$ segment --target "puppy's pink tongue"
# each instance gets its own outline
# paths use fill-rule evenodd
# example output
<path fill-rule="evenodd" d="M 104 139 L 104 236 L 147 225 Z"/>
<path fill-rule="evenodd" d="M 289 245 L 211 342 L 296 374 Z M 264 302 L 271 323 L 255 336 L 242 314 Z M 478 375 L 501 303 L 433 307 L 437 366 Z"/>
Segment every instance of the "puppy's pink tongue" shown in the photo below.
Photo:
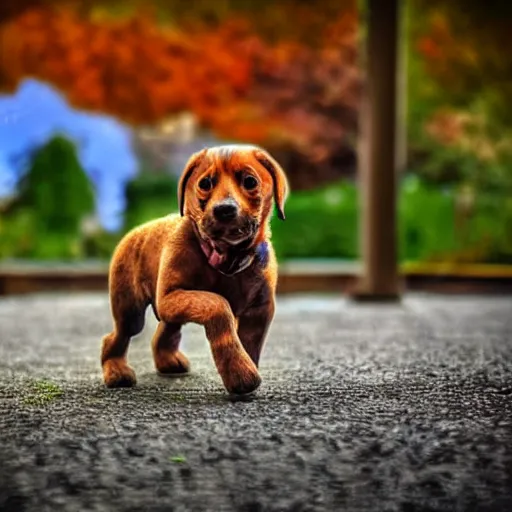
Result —
<path fill-rule="evenodd" d="M 213 249 L 212 252 L 209 257 L 209 264 L 214 268 L 220 265 L 224 261 L 225 257 L 226 256 L 221 254 L 215 249 Z"/>

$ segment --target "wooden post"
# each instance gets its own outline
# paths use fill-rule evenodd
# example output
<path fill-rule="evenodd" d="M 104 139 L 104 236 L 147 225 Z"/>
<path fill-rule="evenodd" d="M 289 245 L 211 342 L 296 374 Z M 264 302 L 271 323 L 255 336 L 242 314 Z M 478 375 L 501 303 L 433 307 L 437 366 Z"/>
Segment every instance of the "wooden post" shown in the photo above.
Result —
<path fill-rule="evenodd" d="M 365 89 L 361 112 L 359 155 L 359 169 L 361 225 L 360 230 L 363 270 L 353 297 L 359 300 L 398 300 L 400 293 L 400 282 L 398 272 L 396 205 L 397 172 L 400 147 L 403 142 L 398 135 L 403 119 L 398 119 L 400 110 L 398 101 L 399 45 L 399 0 L 367 0 L 366 37 L 364 44 L 364 59 Z"/>

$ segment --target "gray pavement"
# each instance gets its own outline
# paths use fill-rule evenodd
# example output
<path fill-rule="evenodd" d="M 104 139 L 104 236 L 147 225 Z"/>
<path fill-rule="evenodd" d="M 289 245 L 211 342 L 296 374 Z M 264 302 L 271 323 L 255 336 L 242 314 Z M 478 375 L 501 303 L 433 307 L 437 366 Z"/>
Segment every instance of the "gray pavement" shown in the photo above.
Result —
<path fill-rule="evenodd" d="M 179 380 L 165 379 L 154 374 L 149 343 L 155 322 L 149 312 L 145 331 L 131 344 L 130 361 L 140 379 L 135 389 L 107 390 L 101 384 L 98 359 L 101 336 L 111 329 L 107 295 L 103 294 L 17 296 L 0 299 L 0 511 L 247 511 L 319 511 L 324 510 L 393 511 L 512 511 L 512 299 L 408 295 L 401 305 L 356 305 L 336 297 L 282 297 L 261 362 L 262 386 L 251 402 L 231 402 L 227 400 L 201 328 L 193 325 L 184 329 L 184 349 L 193 364 L 193 376 Z"/>

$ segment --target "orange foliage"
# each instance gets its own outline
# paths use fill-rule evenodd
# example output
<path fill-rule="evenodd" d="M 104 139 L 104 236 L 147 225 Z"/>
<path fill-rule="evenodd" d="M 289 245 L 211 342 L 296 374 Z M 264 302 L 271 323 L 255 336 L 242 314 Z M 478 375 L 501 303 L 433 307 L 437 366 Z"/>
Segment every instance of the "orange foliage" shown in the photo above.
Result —
<path fill-rule="evenodd" d="M 152 20 L 143 17 L 115 22 L 94 23 L 79 17 L 70 10 L 35 9 L 26 12 L 3 28 L 2 72 L 10 87 L 14 86 L 23 76 L 30 75 L 49 81 L 64 91 L 73 103 L 81 107 L 108 112 L 135 124 L 155 122 L 167 115 L 183 110 L 193 110 L 207 122 L 214 110 L 244 94 L 251 83 L 251 66 L 256 47 L 238 37 L 238 24 L 227 24 L 217 31 L 188 34 L 158 30 Z"/>
<path fill-rule="evenodd" d="M 472 86 L 474 79 L 483 76 L 483 67 L 486 57 L 486 52 L 478 42 L 478 38 L 474 37 L 472 32 L 462 30 L 454 25 L 449 19 L 447 14 L 442 11 L 435 11 L 432 16 L 428 18 L 423 29 L 424 35 L 418 38 L 416 46 L 426 65 L 428 71 L 442 86 L 452 90 L 463 89 L 466 85 Z"/>
<path fill-rule="evenodd" d="M 319 49 L 284 39 L 273 44 L 262 41 L 247 19 L 233 18 L 224 21 L 214 29 L 205 27 L 180 31 L 161 28 L 146 14 L 122 21 L 96 21 L 81 18 L 71 10 L 31 9 L 1 28 L 0 72 L 9 87 L 14 87 L 22 77 L 29 75 L 43 79 L 59 87 L 76 106 L 109 113 L 133 124 L 151 124 L 180 111 L 193 111 L 203 125 L 212 129 L 222 136 L 261 143 L 279 136 L 312 161 L 324 162 L 338 151 L 349 151 L 346 134 L 355 130 L 359 89 L 356 47 L 357 18 L 354 10 L 343 13 L 324 29 Z M 301 13 L 301 24 L 308 20 L 307 10 Z"/>
<path fill-rule="evenodd" d="M 426 131 L 430 136 L 444 145 L 454 145 L 458 143 L 466 133 L 468 122 L 471 118 L 467 114 L 446 110 L 441 110 L 436 112 L 428 121 L 426 124 Z"/>

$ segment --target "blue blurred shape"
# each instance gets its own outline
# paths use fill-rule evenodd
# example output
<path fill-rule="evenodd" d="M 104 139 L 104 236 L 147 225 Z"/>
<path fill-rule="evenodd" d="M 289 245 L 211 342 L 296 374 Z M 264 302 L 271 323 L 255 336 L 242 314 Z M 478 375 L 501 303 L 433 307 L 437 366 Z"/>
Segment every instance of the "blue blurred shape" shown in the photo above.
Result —
<path fill-rule="evenodd" d="M 74 110 L 57 91 L 50 86 L 33 79 L 26 79 L 20 85 L 15 94 L 0 96 L 0 199 L 16 194 L 16 188 L 22 176 L 29 169 L 34 153 L 57 135 L 65 136 L 75 144 L 80 164 L 94 185 L 96 196 L 96 206 L 99 222 L 106 231 L 115 232 L 122 228 L 124 211 L 126 206 L 125 189 L 127 182 L 134 178 L 138 171 L 138 161 L 132 145 L 132 130 L 111 117 Z"/>

